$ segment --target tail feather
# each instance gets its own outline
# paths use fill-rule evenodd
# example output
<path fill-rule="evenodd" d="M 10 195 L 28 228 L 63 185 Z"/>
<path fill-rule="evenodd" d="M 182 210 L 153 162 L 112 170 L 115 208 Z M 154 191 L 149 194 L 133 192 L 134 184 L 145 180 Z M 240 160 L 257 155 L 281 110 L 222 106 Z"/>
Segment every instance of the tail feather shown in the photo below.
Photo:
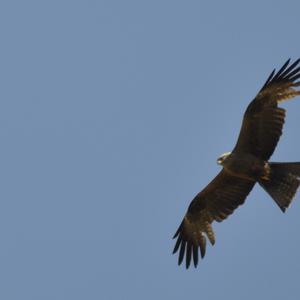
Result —
<path fill-rule="evenodd" d="M 269 179 L 260 179 L 259 183 L 265 190 L 274 200 L 283 212 L 288 208 L 294 197 L 300 184 L 300 162 L 293 163 L 269 163 L 270 170 Z"/>

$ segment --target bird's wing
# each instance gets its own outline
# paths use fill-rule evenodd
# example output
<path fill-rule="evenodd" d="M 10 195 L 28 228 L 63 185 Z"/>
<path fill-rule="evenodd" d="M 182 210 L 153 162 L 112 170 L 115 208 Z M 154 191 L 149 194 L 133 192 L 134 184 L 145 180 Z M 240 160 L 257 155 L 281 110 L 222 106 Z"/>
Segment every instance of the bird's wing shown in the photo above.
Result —
<path fill-rule="evenodd" d="M 239 205 L 243 204 L 247 196 L 253 187 L 255 182 L 235 177 L 230 175 L 223 169 L 208 185 L 204 190 L 197 194 L 191 203 L 185 216 L 182 222 L 174 236 L 177 240 L 174 249 L 173 253 L 176 253 L 179 249 L 179 255 L 178 264 L 181 264 L 185 255 L 186 259 L 186 268 L 188 268 L 192 259 L 196 268 L 198 262 L 199 247 L 200 249 L 201 257 L 204 258 L 206 247 L 206 235 L 212 244 L 214 244 L 215 240 L 211 224 L 214 220 L 220 222 L 229 216 Z"/>
<path fill-rule="evenodd" d="M 278 107 L 278 103 L 292 98 L 300 94 L 300 90 L 295 90 L 295 87 L 300 87 L 300 69 L 299 65 L 300 59 L 299 59 L 289 66 L 290 61 L 289 59 L 275 75 L 275 68 L 253 101 L 250 103 L 245 112 L 241 129 L 238 140 L 233 152 L 246 152 L 251 153 L 264 160 L 268 160 L 273 153 L 281 135 L 285 117 L 285 110 Z"/>

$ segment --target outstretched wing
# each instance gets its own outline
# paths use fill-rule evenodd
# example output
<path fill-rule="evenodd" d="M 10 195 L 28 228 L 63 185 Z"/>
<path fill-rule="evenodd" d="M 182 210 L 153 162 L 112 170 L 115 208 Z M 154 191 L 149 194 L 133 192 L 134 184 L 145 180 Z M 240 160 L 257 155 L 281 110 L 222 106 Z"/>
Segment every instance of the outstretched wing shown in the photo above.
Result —
<path fill-rule="evenodd" d="M 196 195 L 191 203 L 183 220 L 173 238 L 177 238 L 173 253 L 175 253 L 179 250 L 178 264 L 181 264 L 185 255 L 186 259 L 186 268 L 189 267 L 193 257 L 194 266 L 196 267 L 198 262 L 199 247 L 200 249 L 201 257 L 204 258 L 206 247 L 206 235 L 212 244 L 214 245 L 215 239 L 211 224 L 214 220 L 220 222 L 229 216 L 239 205 L 243 204 L 247 196 L 253 187 L 255 182 L 235 177 L 230 175 L 223 169 L 209 184 L 206 188 Z"/>
<path fill-rule="evenodd" d="M 281 135 L 285 117 L 285 110 L 278 107 L 278 103 L 292 98 L 300 94 L 300 91 L 293 89 L 296 87 L 300 86 L 300 81 L 297 81 L 300 77 L 299 59 L 289 66 L 290 58 L 275 75 L 275 68 L 268 78 L 264 85 L 255 98 L 249 105 L 246 110 L 238 140 L 233 152 L 246 152 L 251 153 L 264 160 L 268 160 L 273 153 Z"/>

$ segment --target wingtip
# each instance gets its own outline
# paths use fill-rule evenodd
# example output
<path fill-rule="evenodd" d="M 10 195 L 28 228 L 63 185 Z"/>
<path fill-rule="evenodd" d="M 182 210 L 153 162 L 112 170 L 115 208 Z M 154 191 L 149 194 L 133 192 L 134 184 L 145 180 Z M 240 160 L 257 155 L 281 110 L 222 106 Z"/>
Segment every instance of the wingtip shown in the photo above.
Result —
<path fill-rule="evenodd" d="M 291 58 L 288 58 L 287 60 L 283 65 L 281 69 L 282 73 L 286 68 L 286 67 L 290 64 Z"/>
<path fill-rule="evenodd" d="M 295 61 L 296 65 L 299 64 L 300 60 L 300 58 L 299 58 Z"/>
<path fill-rule="evenodd" d="M 194 268 L 197 268 L 198 264 L 198 263 L 199 262 L 194 260 Z"/>
<path fill-rule="evenodd" d="M 184 258 L 185 250 L 186 246 L 186 242 L 184 241 L 182 241 L 180 248 L 180 250 L 178 260 L 178 265 L 182 265 L 181 264 Z"/>
<path fill-rule="evenodd" d="M 182 222 L 173 236 L 172 239 L 175 239 L 179 234 L 182 228 Z"/>
<path fill-rule="evenodd" d="M 297 79 L 298 79 L 298 74 L 299 70 L 294 68 L 299 64 L 300 60 L 300 58 L 299 58 L 292 63 L 290 65 L 291 59 L 290 57 L 282 66 L 278 71 L 279 72 L 276 72 L 276 68 L 274 68 L 264 84 L 261 90 L 263 89 L 269 84 L 278 80 L 286 80 L 293 81 Z"/>
<path fill-rule="evenodd" d="M 186 267 L 185 265 L 187 271 L 188 268 L 189 270 L 190 264 L 190 262 L 186 262 Z"/>
<path fill-rule="evenodd" d="M 272 80 L 274 75 L 276 71 L 276 69 L 274 68 L 265 82 L 261 90 L 265 88 L 270 81 Z"/>

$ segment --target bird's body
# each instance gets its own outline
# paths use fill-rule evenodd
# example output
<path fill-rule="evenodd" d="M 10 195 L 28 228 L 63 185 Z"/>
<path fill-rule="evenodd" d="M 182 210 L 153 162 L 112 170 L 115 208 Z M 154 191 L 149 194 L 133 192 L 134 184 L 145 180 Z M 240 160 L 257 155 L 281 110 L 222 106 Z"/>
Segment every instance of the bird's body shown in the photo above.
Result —
<path fill-rule="evenodd" d="M 267 162 L 260 159 L 254 155 L 250 153 L 230 153 L 220 164 L 222 165 L 228 174 L 242 178 L 247 180 L 256 181 L 263 177 L 268 177 L 269 167 Z"/>
<path fill-rule="evenodd" d="M 212 244 L 216 242 L 211 224 L 215 221 L 220 222 L 229 216 L 239 205 L 243 204 L 246 198 L 257 182 L 274 200 L 281 210 L 285 211 L 291 202 L 300 184 L 300 162 L 290 163 L 280 163 L 268 162 L 275 149 L 281 135 L 285 117 L 285 109 L 278 107 L 278 103 L 292 98 L 300 94 L 295 88 L 300 86 L 300 67 L 298 66 L 300 58 L 289 66 L 289 59 L 277 73 L 273 70 L 266 82 L 255 98 L 248 106 L 245 112 L 238 140 L 232 152 L 225 153 L 216 161 L 223 167 L 219 174 L 199 193 L 195 197 L 191 203 L 185 216 L 173 238 L 177 238 L 173 253 L 179 252 L 178 264 L 181 264 L 186 257 L 186 267 L 189 268 L 192 259 L 196 268 L 198 261 L 199 251 L 203 259 L 206 249 L 206 237 Z"/>

